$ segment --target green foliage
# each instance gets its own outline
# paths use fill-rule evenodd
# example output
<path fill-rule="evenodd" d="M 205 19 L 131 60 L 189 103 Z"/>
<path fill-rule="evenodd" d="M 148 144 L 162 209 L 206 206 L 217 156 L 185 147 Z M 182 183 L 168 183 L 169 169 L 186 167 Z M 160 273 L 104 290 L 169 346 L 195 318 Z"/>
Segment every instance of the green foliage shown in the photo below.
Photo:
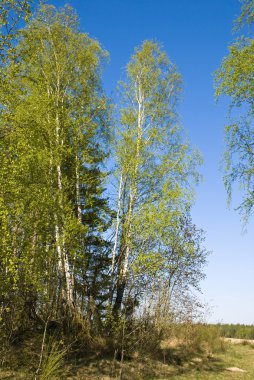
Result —
<path fill-rule="evenodd" d="M 53 378 L 57 375 L 66 351 L 55 341 L 50 341 L 44 350 L 45 339 L 56 331 L 68 341 L 74 340 L 77 347 L 104 347 L 108 339 L 121 357 L 121 365 L 126 354 L 133 354 L 136 349 L 143 353 L 151 352 L 155 346 L 159 356 L 161 339 L 176 316 L 172 299 L 176 288 L 187 299 L 192 288 L 198 289 L 207 255 L 203 245 L 203 232 L 191 222 L 190 211 L 194 198 L 193 185 L 199 181 L 198 167 L 201 162 L 200 154 L 190 147 L 179 124 L 177 113 L 177 105 L 181 90 L 181 77 L 159 44 L 147 40 L 136 50 L 127 67 L 126 81 L 121 84 L 122 103 L 119 112 L 118 128 L 109 128 L 111 121 L 111 106 L 104 94 L 101 83 L 101 69 L 107 55 L 98 42 L 80 31 L 76 13 L 68 5 L 58 10 L 53 6 L 42 4 L 30 20 L 30 2 L 4 1 L 1 6 L 3 24 L 9 28 L 2 46 L 1 86 L 0 93 L 0 235 L 0 323 L 3 340 L 10 345 L 39 335 L 39 331 L 45 326 L 38 371 L 41 379 Z M 114 184 L 119 185 L 117 207 L 113 212 L 104 194 L 105 186 L 109 192 L 107 164 L 115 163 Z M 18 22 L 24 20 L 27 26 L 18 31 Z M 115 217 L 116 231 L 111 225 Z M 113 154 L 107 162 L 110 150 Z M 111 140 L 111 131 L 116 136 Z"/>
<path fill-rule="evenodd" d="M 118 132 L 115 151 L 120 198 L 118 204 L 118 233 L 115 238 L 115 246 L 119 249 L 115 253 L 118 260 L 117 292 L 115 304 L 119 310 L 119 301 L 123 296 L 122 290 L 125 286 L 127 276 L 133 293 L 139 294 L 141 289 L 154 282 L 168 272 L 168 265 L 174 265 L 166 251 L 176 250 L 172 247 L 177 234 L 180 239 L 179 228 L 193 201 L 192 185 L 199 177 L 196 167 L 202 162 L 199 153 L 192 149 L 189 143 L 185 140 L 177 119 L 176 107 L 181 89 L 181 79 L 175 67 L 170 61 L 159 45 L 151 41 L 145 41 L 141 47 L 136 49 L 127 67 L 127 81 L 121 83 L 122 91 L 122 108 L 120 112 L 120 127 Z M 181 255 L 179 249 L 175 255 Z"/>
<path fill-rule="evenodd" d="M 252 25 L 254 17 L 254 1 L 252 0 L 241 0 L 242 4 L 241 13 L 240 15 L 236 21 L 236 28 L 238 28 L 243 27 L 245 23 L 249 25 Z"/>
<path fill-rule="evenodd" d="M 53 339 L 47 343 L 42 363 L 42 366 L 39 379 L 42 380 L 48 380 L 58 378 L 64 362 L 64 358 L 66 354 L 67 350 L 62 346 L 62 342 L 57 342 L 57 341 Z"/>
<path fill-rule="evenodd" d="M 254 41 L 250 38 L 246 39 L 241 39 L 229 47 L 229 55 L 222 62 L 221 68 L 217 71 L 216 80 L 217 85 L 216 96 L 223 94 L 230 96 L 235 106 L 242 106 L 245 104 L 251 107 L 253 103 L 253 92 L 254 92 L 252 80 L 253 73 L 253 69 Z"/>
<path fill-rule="evenodd" d="M 0 61 L 5 64 L 9 54 L 14 52 L 13 44 L 13 40 L 17 37 L 22 21 L 26 23 L 31 15 L 31 10 L 32 0 L 22 0 L 18 1 L 14 0 L 2 0 L 0 6 Z"/>
<path fill-rule="evenodd" d="M 230 97 L 232 101 L 230 108 L 231 118 L 229 125 L 226 126 L 225 130 L 226 150 L 224 159 L 225 165 L 225 175 L 224 180 L 228 195 L 229 203 L 231 199 L 232 187 L 235 182 L 239 182 L 242 192 L 242 202 L 238 208 L 243 217 L 244 221 L 247 221 L 253 210 L 254 199 L 253 196 L 253 149 L 254 140 L 253 119 L 253 97 L 254 95 L 253 76 L 254 43 L 252 38 L 241 38 L 229 47 L 229 53 L 227 57 L 223 59 L 221 66 L 216 74 L 216 96 L 226 95 Z M 243 12 L 239 19 L 241 23 L 246 19 L 246 23 L 252 23 L 254 4 L 252 1 L 243 1 Z"/>
<path fill-rule="evenodd" d="M 219 329 L 220 336 L 229 338 L 248 339 L 254 339 L 254 327 L 253 325 L 235 324 L 219 324 L 215 326 Z"/>
<path fill-rule="evenodd" d="M 22 32 L 16 50 L 18 59 L 12 59 L 4 69 L 4 78 L 1 96 L 3 106 L 1 111 L 1 132 L 2 136 L 0 154 L 2 164 L 0 174 L 3 185 L 0 190 L 1 208 L 1 228 L 4 236 L 1 242 L 1 273 L 3 286 L 1 291 L 4 302 L 3 308 L 16 297 L 23 300 L 24 308 L 28 305 L 30 318 L 37 319 L 39 311 L 39 318 L 55 318 L 66 313 L 61 309 L 65 303 L 71 308 L 82 287 L 87 286 L 88 271 L 95 273 L 99 265 L 108 263 L 103 255 L 94 268 L 90 263 L 91 249 L 92 244 L 99 246 L 101 251 L 108 243 L 97 234 L 107 229 L 110 219 L 107 203 L 102 197 L 104 176 L 101 170 L 101 164 L 106 155 L 105 143 L 107 138 L 107 131 L 104 133 L 107 122 L 106 100 L 101 90 L 100 79 L 100 65 L 105 56 L 97 41 L 92 40 L 86 35 L 77 31 L 77 17 L 68 6 L 57 12 L 53 6 L 41 6 L 36 16 Z M 81 297 L 88 298 L 88 291 Z"/>

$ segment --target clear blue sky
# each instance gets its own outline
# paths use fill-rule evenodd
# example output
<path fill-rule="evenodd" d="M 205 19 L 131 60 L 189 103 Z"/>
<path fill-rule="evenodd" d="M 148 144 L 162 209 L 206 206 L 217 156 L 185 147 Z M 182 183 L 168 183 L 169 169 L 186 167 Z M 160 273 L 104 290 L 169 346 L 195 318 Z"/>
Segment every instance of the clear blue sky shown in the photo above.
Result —
<path fill-rule="evenodd" d="M 225 100 L 216 105 L 214 99 L 213 74 L 227 52 L 227 46 L 233 41 L 232 22 L 239 15 L 240 5 L 238 0 L 71 0 L 67 2 L 76 9 L 80 17 L 82 30 L 88 32 L 90 36 L 98 39 L 102 45 L 110 54 L 110 62 L 104 73 L 104 80 L 106 91 L 110 95 L 114 92 L 117 81 L 123 77 L 125 67 L 134 48 L 146 39 L 154 39 L 162 43 L 170 58 L 177 66 L 183 77 L 184 85 L 183 102 L 179 109 L 182 124 L 193 144 L 203 153 L 204 163 L 202 170 L 205 179 L 198 188 L 196 204 L 192 213 L 194 222 L 206 231 L 206 247 L 212 251 L 206 271 L 207 278 L 202 284 L 203 294 L 201 298 L 213 306 L 213 314 L 209 319 L 214 322 L 220 321 L 232 323 L 254 323 L 254 278 L 253 223 L 249 223 L 247 233 L 243 234 L 239 215 L 233 209 L 236 204 L 228 211 L 226 200 L 226 193 L 223 186 L 222 173 L 219 168 L 223 150 L 223 128 L 227 120 L 227 104 Z M 55 0 L 50 2 L 58 6 L 64 5 L 65 1 Z M 235 196 L 239 198 L 236 191 Z"/>

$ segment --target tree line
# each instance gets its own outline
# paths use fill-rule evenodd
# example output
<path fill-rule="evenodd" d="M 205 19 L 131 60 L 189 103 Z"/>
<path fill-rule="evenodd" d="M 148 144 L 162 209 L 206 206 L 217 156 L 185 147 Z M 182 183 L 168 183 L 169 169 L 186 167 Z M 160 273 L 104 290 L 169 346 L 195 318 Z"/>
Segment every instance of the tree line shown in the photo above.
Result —
<path fill-rule="evenodd" d="M 253 340 L 254 338 L 254 326 L 252 325 L 238 324 L 217 324 L 216 327 L 219 330 L 220 336 L 230 338 L 242 339 Z"/>

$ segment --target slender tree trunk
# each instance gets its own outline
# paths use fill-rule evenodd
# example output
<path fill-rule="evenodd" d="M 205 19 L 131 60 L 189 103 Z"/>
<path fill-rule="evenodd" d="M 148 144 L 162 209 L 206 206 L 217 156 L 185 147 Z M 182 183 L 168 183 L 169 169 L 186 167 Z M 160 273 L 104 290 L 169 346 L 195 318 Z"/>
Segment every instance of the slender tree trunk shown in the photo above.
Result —
<path fill-rule="evenodd" d="M 132 239 L 131 237 L 133 225 L 133 218 L 134 208 L 137 200 L 138 194 L 139 167 L 140 165 L 140 155 L 142 139 L 143 128 L 144 118 L 144 94 L 143 94 L 139 78 L 137 78 L 137 84 L 136 97 L 138 105 L 137 130 L 137 142 L 136 147 L 135 166 L 133 176 L 131 180 L 130 188 L 129 205 L 128 210 L 127 223 L 124 240 L 125 242 L 124 256 L 121 259 L 120 266 L 120 270 L 118 280 L 116 298 L 114 306 L 114 313 L 116 317 L 121 307 L 123 301 L 124 293 L 127 282 L 128 271 L 130 254 L 131 254 Z"/>
<path fill-rule="evenodd" d="M 60 227 L 59 221 L 57 217 L 56 224 L 56 240 L 58 256 L 59 263 L 62 263 L 60 267 L 64 274 L 65 279 L 66 291 L 66 299 L 68 306 L 72 309 L 74 305 L 74 287 L 72 275 L 68 257 L 65 247 L 64 234 L 64 226 Z M 64 210 L 63 207 L 63 195 L 62 178 L 62 174 L 60 162 L 59 157 L 57 157 L 57 183 L 59 196 L 59 208 L 63 217 Z M 58 93 L 56 104 L 56 147 L 58 148 L 63 146 L 63 139 L 60 143 L 60 123 L 58 111 L 59 102 L 58 99 L 59 95 Z M 58 76 L 57 85 L 58 91 L 59 93 L 60 82 Z M 62 238 L 60 242 L 60 232 Z M 57 156 L 60 154 L 57 152 Z"/>
<path fill-rule="evenodd" d="M 112 254 L 112 259 L 111 272 L 112 278 L 113 276 L 115 267 L 116 255 L 118 239 L 119 234 L 120 220 L 121 203 L 122 193 L 122 189 L 123 175 L 121 172 L 119 187 L 118 198 L 117 209 L 116 228 L 114 243 Z"/>
<path fill-rule="evenodd" d="M 78 165 L 78 157 L 76 154 L 76 165 L 75 169 L 76 179 L 76 197 L 77 211 L 77 215 L 78 221 L 81 225 L 82 223 L 82 212 L 81 207 L 80 190 L 80 177 Z"/>

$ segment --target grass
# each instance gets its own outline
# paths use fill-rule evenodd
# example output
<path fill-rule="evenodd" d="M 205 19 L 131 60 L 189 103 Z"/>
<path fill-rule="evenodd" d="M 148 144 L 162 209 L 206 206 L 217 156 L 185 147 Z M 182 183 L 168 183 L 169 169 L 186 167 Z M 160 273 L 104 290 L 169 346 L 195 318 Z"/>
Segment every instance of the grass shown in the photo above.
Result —
<path fill-rule="evenodd" d="M 209 360 L 194 364 L 192 369 L 188 368 L 183 374 L 177 374 L 169 379 L 176 380 L 192 379 L 199 380 L 204 380 L 209 379 L 213 380 L 228 379 L 235 379 L 254 380 L 254 347 L 248 344 L 239 344 L 237 345 L 229 345 L 228 349 L 225 352 L 217 354 Z M 236 367 L 242 369 L 246 371 L 246 373 L 229 372 L 225 369 L 230 367 Z"/>
<path fill-rule="evenodd" d="M 44 360 L 42 362 L 42 366 L 39 378 L 41 380 L 50 380 L 57 379 L 63 365 L 64 361 L 64 357 L 66 354 L 67 350 L 62 348 L 61 347 L 61 341 L 60 343 L 56 341 L 52 341 L 48 346 L 44 356 Z"/>
<path fill-rule="evenodd" d="M 246 345 L 229 345 L 228 349 L 213 356 L 204 356 L 194 357 L 185 362 L 180 365 L 163 363 L 162 361 L 146 358 L 136 358 L 124 363 L 122 380 L 142 380 L 140 379 L 153 380 L 163 379 L 182 380 L 186 379 L 195 380 L 204 380 L 209 379 L 213 380 L 226 379 L 235 379 L 254 380 L 254 347 Z M 74 368 L 70 363 L 69 368 L 65 367 L 65 374 L 63 373 L 61 379 L 67 378 L 70 380 L 87 379 L 91 380 L 102 379 L 118 379 L 120 362 L 115 363 L 109 358 L 100 359 L 95 357 L 89 358 L 85 361 L 81 357 Z M 225 369 L 229 367 L 236 367 L 248 371 L 245 373 L 240 373 L 230 372 Z"/>
<path fill-rule="evenodd" d="M 246 345 L 229 345 L 227 350 L 208 357 L 204 355 L 190 358 L 186 361 L 181 363 L 181 365 L 174 364 L 147 358 L 137 358 L 124 362 L 122 380 L 139 380 L 143 379 L 150 380 L 160 380 L 164 379 L 181 380 L 187 379 L 194 380 L 204 380 L 209 379 L 213 380 L 226 379 L 235 379 L 254 380 L 254 347 Z M 94 357 L 85 359 L 81 358 L 77 361 L 74 367 L 72 362 L 67 366 L 62 374 L 61 379 L 77 380 L 85 379 L 90 380 L 103 379 L 107 380 L 114 379 L 119 379 L 118 375 L 120 367 L 120 362 L 114 363 L 111 358 L 98 358 Z M 248 371 L 245 373 L 235 373 L 225 370 L 229 367 L 236 367 Z"/>
<path fill-rule="evenodd" d="M 187 346 L 183 346 L 176 340 L 174 345 L 169 346 L 167 341 L 163 342 L 161 350 L 156 353 L 144 354 L 137 352 L 130 357 L 126 357 L 123 363 L 121 380 L 161 380 L 163 379 L 182 380 L 186 379 L 195 380 L 245 379 L 254 380 L 254 346 L 247 342 L 243 341 L 242 344 L 221 344 L 221 348 L 217 347 L 212 353 L 208 349 L 198 350 L 197 340 L 194 346 L 194 339 L 196 332 L 196 328 L 190 333 L 193 340 L 191 350 L 187 350 Z M 56 346 L 53 344 L 49 352 L 45 352 L 46 361 L 44 361 L 40 379 L 58 379 L 79 380 L 83 379 L 90 380 L 108 380 L 119 379 L 120 368 L 121 364 L 119 360 L 114 359 L 111 353 L 96 353 L 70 356 L 64 357 L 61 347 Z M 9 379 L 19 379 L 34 380 L 34 372 L 29 369 L 31 363 L 24 359 L 28 357 L 23 347 L 19 356 L 23 353 L 24 357 L 20 362 L 21 367 L 0 369 L 0 380 Z M 210 335 L 212 337 L 212 332 L 202 328 L 199 332 L 205 336 L 206 343 Z M 229 372 L 227 367 L 237 367 L 246 371 L 245 373 Z M 186 331 L 180 333 L 186 337 Z M 61 366 L 61 373 L 57 373 Z M 50 372 L 53 367 L 54 373 Z"/>

